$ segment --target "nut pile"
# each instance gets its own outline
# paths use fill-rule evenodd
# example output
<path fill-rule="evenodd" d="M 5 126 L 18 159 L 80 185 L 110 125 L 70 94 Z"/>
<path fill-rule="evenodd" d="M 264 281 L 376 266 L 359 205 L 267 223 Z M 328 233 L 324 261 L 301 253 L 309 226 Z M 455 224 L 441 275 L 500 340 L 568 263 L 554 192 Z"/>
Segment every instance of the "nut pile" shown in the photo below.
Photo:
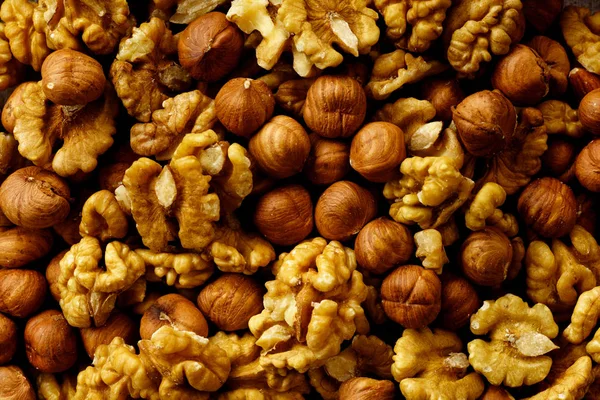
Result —
<path fill-rule="evenodd" d="M 0 398 L 62 400 L 188 399 L 209 400 L 393 400 L 600 399 L 600 247 L 595 238 L 600 187 L 600 97 L 600 14 L 556 0 L 138 0 L 3 0 L 0 9 L 0 303 Z"/>

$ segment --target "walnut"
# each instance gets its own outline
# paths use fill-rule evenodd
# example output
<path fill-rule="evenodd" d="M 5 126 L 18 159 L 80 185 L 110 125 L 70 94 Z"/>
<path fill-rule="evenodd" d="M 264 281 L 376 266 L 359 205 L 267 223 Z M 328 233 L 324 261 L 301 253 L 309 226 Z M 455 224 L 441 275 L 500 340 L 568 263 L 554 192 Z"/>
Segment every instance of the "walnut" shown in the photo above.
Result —
<path fill-rule="evenodd" d="M 465 152 L 462 145 L 456 128 L 453 122 L 448 128 L 442 129 L 444 124 L 440 121 L 435 121 L 423 125 L 416 130 L 412 135 L 408 144 L 409 154 L 422 157 L 448 157 L 453 159 L 455 164 L 462 167 L 465 156 Z"/>
<path fill-rule="evenodd" d="M 402 394 L 407 398 L 458 398 L 472 400 L 476 399 L 484 392 L 484 384 L 480 376 L 473 372 L 466 374 L 470 363 L 466 355 L 461 352 L 463 346 L 461 341 L 455 333 L 439 329 L 432 331 L 428 328 L 420 329 L 406 329 L 396 343 L 394 350 L 393 364 L 391 370 L 394 379 L 399 382 Z"/>
<path fill-rule="evenodd" d="M 435 228 L 447 222 L 455 211 L 466 202 L 474 185 L 473 181 L 461 175 L 453 160 L 446 157 L 412 157 L 406 159 L 402 164 L 400 170 L 403 175 L 400 180 L 388 182 L 385 186 L 383 194 L 389 200 L 394 201 L 390 209 L 390 216 L 398 222 L 406 224 L 417 224 L 424 229 Z"/>
<path fill-rule="evenodd" d="M 589 387 L 595 379 L 595 376 L 592 372 L 592 363 L 589 357 L 582 355 L 577 361 L 554 380 L 549 388 L 533 396 L 528 398 L 529 400 L 563 399 L 576 400 L 583 399 Z"/>
<path fill-rule="evenodd" d="M 151 7 L 152 12 L 151 13 L 152 16 L 158 16 L 175 24 L 188 24 L 190 23 L 199 17 L 208 13 L 226 2 L 226 0 L 153 0 Z M 171 13 L 170 11 L 176 4 L 177 6 L 175 13 Z"/>
<path fill-rule="evenodd" d="M 443 22 L 446 16 L 446 11 L 452 4 L 450 0 L 436 0 L 432 1 L 414 0 L 376 0 L 375 5 L 384 18 L 387 28 L 386 33 L 389 38 L 394 41 L 397 47 L 407 49 L 412 52 L 423 52 L 429 49 L 430 45 L 441 35 L 443 28 Z M 412 29 L 408 29 L 409 24 Z"/>
<path fill-rule="evenodd" d="M 25 166 L 26 160 L 22 157 L 18 151 L 18 144 L 13 135 L 4 132 L 0 132 L 0 176 L 7 175 L 15 170 Z"/>
<path fill-rule="evenodd" d="M 370 79 L 365 88 L 368 95 L 377 100 L 382 100 L 387 98 L 395 91 L 401 89 L 404 85 L 417 82 L 427 77 L 439 74 L 447 69 L 447 65 L 435 60 L 431 61 L 426 60 L 421 56 L 417 57 L 403 50 L 398 49 L 390 53 L 379 55 L 375 61 Z"/>
<path fill-rule="evenodd" d="M 444 25 L 443 40 L 447 48 L 447 58 L 452 67 L 464 76 L 473 77 L 480 68 L 481 62 L 490 62 L 493 55 L 503 55 L 508 53 L 512 44 L 520 41 L 524 33 L 525 27 L 525 20 L 522 10 L 522 4 L 520 0 L 491 0 L 479 3 L 462 0 L 455 3 L 448 13 Z"/>
<path fill-rule="evenodd" d="M 45 33 L 47 43 L 51 49 L 62 49 L 67 48 L 84 51 L 81 41 L 92 52 L 100 55 L 112 53 L 119 41 L 134 24 L 134 18 L 130 15 L 127 0 L 112 0 L 99 3 L 94 0 L 79 0 L 75 6 L 65 0 L 40 0 L 33 15 L 33 20 L 36 31 Z"/>
<path fill-rule="evenodd" d="M 575 138 L 581 138 L 584 134 L 584 129 L 582 123 L 580 122 L 577 110 L 573 110 L 567 103 L 557 100 L 548 100 L 538 105 L 537 107 L 542 113 L 544 124 L 549 135 L 558 134 L 563 134 Z"/>
<path fill-rule="evenodd" d="M 4 90 L 21 82 L 23 77 L 23 66 L 17 59 L 13 57 L 8 40 L 5 34 L 5 23 L 0 22 L 0 90 Z"/>
<path fill-rule="evenodd" d="M 170 93 L 184 91 L 191 85 L 191 76 L 176 62 L 177 56 L 177 40 L 162 19 L 152 18 L 148 21 L 138 27 L 134 27 L 130 37 L 122 39 L 117 55 L 110 68 L 110 74 L 111 80 L 119 97 L 130 115 L 141 122 L 149 122 L 153 112 L 161 108 L 162 103 L 170 97 Z"/>
<path fill-rule="evenodd" d="M 4 1 L 0 9 L 0 19 L 5 23 L 4 34 L 8 40 L 10 47 L 10 51 L 16 60 L 23 64 L 31 65 L 35 71 L 40 71 L 43 62 L 50 53 L 44 31 L 38 32 L 34 25 L 34 10 L 37 4 L 24 0 L 8 0 Z"/>
<path fill-rule="evenodd" d="M 57 376 L 49 373 L 41 373 L 36 378 L 36 380 L 38 399 L 43 400 L 65 400 L 72 399 L 75 394 L 77 385 L 76 376 L 68 374 L 69 373 L 61 374 L 57 379 Z"/>
<path fill-rule="evenodd" d="M 532 176 L 539 172 L 542 164 L 540 158 L 547 149 L 547 135 L 543 117 L 541 112 L 534 108 L 523 108 L 519 115 L 519 121 L 513 136 L 507 143 L 505 149 L 487 162 L 487 169 L 483 177 L 476 181 L 478 189 L 488 182 L 494 182 L 502 186 L 508 196 L 514 194 L 521 188 L 529 183 Z"/>
<path fill-rule="evenodd" d="M 151 282 L 160 281 L 164 280 L 167 285 L 179 288 L 194 288 L 202 285 L 210 278 L 214 271 L 214 267 L 212 263 L 205 260 L 201 255 L 192 253 L 182 253 L 176 254 L 155 252 L 145 249 L 138 249 L 134 251 L 144 260 L 146 267 L 146 279 Z"/>
<path fill-rule="evenodd" d="M 434 118 L 436 114 L 436 109 L 428 100 L 419 100 L 415 98 L 401 98 L 392 103 L 385 104 L 375 115 L 375 120 L 378 120 L 392 123 L 401 128 L 405 136 L 405 143 L 411 144 L 412 135 Z"/>
<path fill-rule="evenodd" d="M 291 392 L 280 393 L 272 390 L 265 389 L 243 388 L 223 392 L 219 394 L 218 400 L 304 400 L 304 397 L 301 393 L 289 391 Z"/>
<path fill-rule="evenodd" d="M 560 16 L 560 24 L 562 32 L 566 42 L 571 49 L 577 60 L 585 69 L 593 73 L 600 74 L 600 63 L 599 59 L 600 53 L 600 24 L 598 23 L 599 13 L 592 14 L 589 8 L 570 5 L 564 8 Z"/>
<path fill-rule="evenodd" d="M 114 307 L 117 295 L 132 286 L 145 273 L 145 267 L 143 259 L 124 244 L 117 242 L 110 242 L 103 251 L 99 241 L 95 238 L 86 236 L 66 253 L 60 262 L 60 273 L 56 286 L 60 296 L 59 303 L 68 322 L 71 326 L 85 328 L 93 325 L 100 326 L 105 323 Z M 104 268 L 100 263 L 104 257 Z"/>
<path fill-rule="evenodd" d="M 571 316 L 571 322 L 563 332 L 563 336 L 572 344 L 580 344 L 590 335 L 596 324 L 600 315 L 600 309 L 598 300 L 600 297 L 600 285 L 581 293 L 578 298 L 575 307 Z"/>
<path fill-rule="evenodd" d="M 145 156 L 157 155 L 161 158 L 170 158 L 172 152 L 182 140 L 184 135 L 188 133 L 199 133 L 211 128 L 217 119 L 213 100 L 196 90 L 177 95 L 162 102 L 162 108 L 152 111 L 151 122 L 134 124 L 131 130 L 131 146 L 135 153 Z"/>
<path fill-rule="evenodd" d="M 347 0 L 322 2 L 299 0 L 287 0 L 282 2 L 278 15 L 287 31 L 292 35 L 293 42 L 294 68 L 300 76 L 307 76 L 313 65 L 320 69 L 339 65 L 343 60 L 343 55 L 335 49 L 339 49 L 356 57 L 369 52 L 372 46 L 376 44 L 379 39 L 379 30 L 376 24 L 378 13 L 368 7 L 370 1 L 364 0 Z"/>
<path fill-rule="evenodd" d="M 487 300 L 479 310 L 471 317 L 470 330 L 476 335 L 489 335 L 491 339 L 490 343 L 480 339 L 476 339 L 468 343 L 469 361 L 475 370 L 485 376 L 491 384 L 497 385 L 502 384 L 509 387 L 518 387 L 524 384 L 531 385 L 542 381 L 550 370 L 553 360 L 545 354 L 557 348 L 551 340 L 558 335 L 558 328 L 548 307 L 539 303 L 530 308 L 526 302 L 512 294 L 508 294 L 496 300 Z"/>
<path fill-rule="evenodd" d="M 81 236 L 92 236 L 98 238 L 102 241 L 105 242 L 111 239 L 119 239 L 124 238 L 128 230 L 128 224 L 127 217 L 120 207 L 114 195 L 106 189 L 92 194 L 86 201 L 82 208 L 81 215 L 80 232 Z"/>
<path fill-rule="evenodd" d="M 558 239 L 553 239 L 550 246 L 541 241 L 532 241 L 527 250 L 525 261 L 526 271 L 527 294 L 531 300 L 545 304 L 558 315 L 569 312 L 575 305 L 579 296 L 583 293 L 594 288 L 600 280 L 600 248 L 593 236 L 577 224 L 570 233 L 571 247 Z"/>
<path fill-rule="evenodd" d="M 509 237 L 516 236 L 519 228 L 517 219 L 513 214 L 505 214 L 498 208 L 504 204 L 506 197 L 506 192 L 501 186 L 493 182 L 489 182 L 484 184 L 481 188 L 475 195 L 465 214 L 465 222 L 468 229 L 475 231 L 480 230 L 487 226 L 493 226 L 499 229 Z"/>
<path fill-rule="evenodd" d="M 41 81 L 23 83 L 13 92 L 3 111 L 3 121 L 11 115 L 14 119 L 14 125 L 6 127 L 19 143 L 19 153 L 40 167 L 50 167 L 61 176 L 71 176 L 81 173 L 88 173 L 96 169 L 98 156 L 104 153 L 113 143 L 112 137 L 116 132 L 114 119 L 118 112 L 117 99 L 111 87 L 107 84 L 104 94 L 101 98 L 84 106 L 62 106 L 50 103 L 43 92 Z M 54 154 L 54 149 L 59 141 L 63 143 Z"/>
<path fill-rule="evenodd" d="M 316 238 L 298 245 L 289 253 L 282 253 L 272 268 L 276 279 L 266 283 L 267 293 L 264 298 L 264 309 L 262 313 L 251 318 L 249 324 L 250 330 L 257 339 L 256 344 L 264 350 L 260 362 L 266 369 L 291 369 L 301 372 L 324 365 L 327 359 L 338 354 L 343 341 L 348 340 L 357 332 L 363 334 L 369 329 L 361 304 L 367 297 L 367 289 L 362 279 L 362 274 L 355 270 L 356 266 L 352 252 L 337 242 L 328 242 L 321 238 Z"/>
<path fill-rule="evenodd" d="M 415 233 L 414 238 L 416 247 L 416 251 L 415 255 L 421 260 L 424 268 L 434 270 L 437 274 L 441 274 L 443 269 L 443 265 L 449 263 L 443 244 L 442 236 L 439 231 L 432 229 L 427 229 Z"/>

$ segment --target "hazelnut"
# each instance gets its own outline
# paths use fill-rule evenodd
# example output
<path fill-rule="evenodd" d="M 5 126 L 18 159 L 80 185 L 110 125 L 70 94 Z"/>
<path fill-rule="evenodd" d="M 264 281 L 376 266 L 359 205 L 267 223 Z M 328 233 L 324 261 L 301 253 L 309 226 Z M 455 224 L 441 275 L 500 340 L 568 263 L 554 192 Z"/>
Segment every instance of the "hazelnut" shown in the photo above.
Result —
<path fill-rule="evenodd" d="M 46 97 L 55 104 L 69 106 L 84 105 L 97 99 L 104 93 L 106 83 L 106 79 L 101 64 L 90 56 L 70 49 L 61 49 L 51 53 L 44 61 L 41 68 L 42 84 L 42 88 Z"/>
<path fill-rule="evenodd" d="M 563 236 L 569 233 L 575 225 L 577 217 L 577 204 L 576 199 L 570 187 L 554 178 L 546 177 L 534 181 L 529 184 L 520 195 L 518 202 L 518 211 L 526 224 L 538 234 L 544 237 L 551 238 L 555 238 Z"/>
<path fill-rule="evenodd" d="M 566 92 L 568 85 L 568 76 L 570 68 L 570 63 L 567 53 L 561 44 L 545 36 L 535 36 L 528 44 L 545 62 L 549 70 L 549 81 L 550 93 L 554 95 L 559 95 Z"/>
<path fill-rule="evenodd" d="M 48 230 L 28 229 L 19 227 L 15 227 L 6 230 L 0 233 L 0 267 L 9 268 L 20 268 L 46 255 L 52 247 L 53 241 L 52 235 Z"/>
<path fill-rule="evenodd" d="M 469 281 L 461 277 L 448 273 L 444 273 L 441 277 L 442 286 L 441 303 L 441 310 L 438 318 L 441 326 L 447 329 L 455 331 L 464 326 L 469 322 L 470 316 L 478 310 L 481 304 L 476 291 Z"/>
<path fill-rule="evenodd" d="M 45 276 L 48 283 L 49 289 L 51 294 L 56 301 L 60 301 L 60 293 L 57 284 L 60 274 L 60 262 L 65 254 L 69 251 L 65 250 L 58 254 L 51 260 L 46 269 Z"/>
<path fill-rule="evenodd" d="M 379 380 L 363 377 L 354 377 L 342 383 L 339 389 L 338 396 L 338 400 L 393 400 L 395 397 L 395 387 L 394 383 L 388 380 Z"/>
<path fill-rule="evenodd" d="M 203 315 L 193 302 L 178 294 L 168 294 L 157 299 L 143 314 L 140 324 L 140 335 L 142 339 L 150 339 L 153 333 L 161 327 L 167 325 L 172 326 L 180 330 L 189 331 L 193 332 L 200 336 L 206 337 L 208 334 L 208 325 Z"/>
<path fill-rule="evenodd" d="M 103 326 L 80 329 L 80 333 L 85 350 L 89 357 L 93 359 L 97 347 L 104 344 L 108 344 L 116 337 L 122 337 L 126 343 L 130 345 L 134 345 L 137 337 L 137 325 L 130 317 L 123 313 L 119 312 L 114 312 L 109 318 Z"/>
<path fill-rule="evenodd" d="M 319 77 L 308 90 L 307 97 L 304 105 L 303 116 L 308 127 L 322 136 L 328 138 L 348 137 L 358 130 L 365 118 L 367 105 L 365 92 L 359 82 L 349 77 L 328 75 Z"/>
<path fill-rule="evenodd" d="M 384 217 L 381 217 L 370 222 L 363 227 L 356 238 L 354 247 L 357 263 L 364 269 L 376 274 L 382 274 L 398 265 L 407 261 L 411 258 L 414 248 L 414 242 L 413 237 L 408 228 L 401 224 Z"/>
<path fill-rule="evenodd" d="M 506 144 L 513 136 L 516 126 L 516 112 L 511 102 L 501 92 L 488 90 L 475 93 L 465 98 L 453 111 L 453 119 L 462 142 L 468 152 L 476 157 L 492 155 L 503 150 Z"/>
<path fill-rule="evenodd" d="M 0 399 L 7 400 L 36 400 L 36 394 L 31 384 L 25 376 L 20 368 L 15 366 L 4 366 L 0 368 Z"/>
<path fill-rule="evenodd" d="M 583 193 L 577 196 L 577 202 L 578 206 L 577 211 L 577 220 L 576 224 L 581 226 L 587 231 L 593 235 L 595 234 L 598 214 L 595 199 L 586 193 Z"/>
<path fill-rule="evenodd" d="M 66 182 L 56 174 L 35 166 L 20 168 L 7 177 L 0 187 L 0 207 L 7 218 L 16 225 L 27 228 L 38 229 L 46 228 L 63 221 L 68 216 L 70 209 L 69 201 L 70 191 Z"/>
<path fill-rule="evenodd" d="M 590 72 L 583 68 L 575 68 L 570 71 L 568 77 L 570 86 L 578 99 L 580 100 L 590 92 L 596 89 L 600 89 L 600 76 Z"/>
<path fill-rule="evenodd" d="M 315 210 L 315 220 L 317 228 L 320 234 L 327 239 L 343 241 L 349 239 L 360 231 L 364 225 L 374 218 L 377 213 L 377 206 L 375 198 L 368 190 L 350 181 L 340 181 L 331 185 L 323 192 L 318 201 Z"/>
<path fill-rule="evenodd" d="M 27 317 L 39 309 L 44 302 L 46 295 L 46 281 L 40 272 L 29 270 L 0 270 L 0 312 L 19 318 Z"/>
<path fill-rule="evenodd" d="M 544 170 L 547 170 L 551 172 L 553 176 L 558 177 L 567 171 L 572 166 L 576 156 L 577 155 L 575 145 L 570 141 L 560 138 L 553 138 L 553 137 L 548 140 L 548 148 L 541 158 L 543 164 Z"/>
<path fill-rule="evenodd" d="M 436 111 L 436 118 L 443 121 L 448 121 L 452 120 L 452 109 L 458 105 L 465 98 L 464 94 L 457 79 L 432 79 L 425 82 L 421 88 L 421 97 L 431 103 Z"/>
<path fill-rule="evenodd" d="M 584 96 L 579 105 L 578 114 L 583 127 L 589 132 L 595 135 L 600 135 L 600 89 L 595 89 Z"/>
<path fill-rule="evenodd" d="M 126 171 L 131 165 L 130 163 L 125 163 L 121 162 L 107 165 L 99 169 L 99 180 L 100 190 L 107 190 L 114 193 L 117 188 L 122 185 L 122 181 Z"/>
<path fill-rule="evenodd" d="M 514 400 L 514 397 L 509 394 L 506 390 L 500 387 L 491 385 L 490 384 L 479 400 Z"/>
<path fill-rule="evenodd" d="M 265 123 L 272 116 L 275 104 L 275 100 L 271 91 L 263 81 L 246 78 L 236 78 L 227 82 L 220 90 L 215 99 L 215 108 L 217 117 L 226 129 L 239 136 L 249 137 Z"/>
<path fill-rule="evenodd" d="M 7 317 L 0 313 L 0 365 L 8 363 L 14 355 L 16 351 L 17 345 L 17 326 L 11 319 Z"/>
<path fill-rule="evenodd" d="M 521 44 L 517 44 L 512 48 L 510 52 L 499 61 L 492 74 L 491 81 L 494 88 L 501 91 L 510 101 L 517 105 L 536 105 L 548 94 L 550 87 L 550 70 L 545 62 L 536 51 L 529 47 Z"/>
<path fill-rule="evenodd" d="M 476 284 L 483 286 L 495 286 L 500 284 L 506 279 L 513 256 L 513 250 L 511 242 L 503 232 L 494 227 L 487 227 L 479 231 L 472 232 L 463 243 L 460 254 L 462 270 L 467 277 Z"/>
<path fill-rule="evenodd" d="M 386 182 L 391 180 L 399 175 L 399 166 L 406 157 L 406 150 L 403 131 L 395 125 L 387 122 L 374 122 L 366 125 L 355 135 L 352 141 L 350 151 L 350 163 L 351 167 L 368 180 L 374 182 Z"/>
<path fill-rule="evenodd" d="M 194 79 L 211 82 L 217 81 L 230 73 L 237 65 L 241 57 L 244 41 L 244 36 L 238 28 L 227 20 L 226 15 L 220 12 L 211 12 L 198 18 L 188 25 L 181 34 L 178 43 L 178 55 L 181 66 L 188 71 Z"/>
<path fill-rule="evenodd" d="M 273 190 L 267 193 L 260 198 L 256 206 L 254 214 L 254 223 L 259 231 L 271 242 L 277 245 L 290 245 L 298 243 L 307 237 L 313 229 L 314 224 L 313 215 L 313 205 L 309 193 L 304 187 L 294 184 L 281 187 Z"/>
<path fill-rule="evenodd" d="M 74 365 L 77 359 L 77 340 L 74 328 L 69 325 L 61 312 L 56 310 L 47 310 L 29 319 L 25 327 L 24 336 L 27 357 L 31 365 L 41 372 L 48 373 L 53 373 L 62 372 Z"/>
<path fill-rule="evenodd" d="M 545 32 L 554 22 L 560 13 L 563 7 L 564 0 L 527 0 L 523 2 L 523 12 L 528 24 L 533 26 L 538 32 Z"/>
<path fill-rule="evenodd" d="M 600 139 L 596 139 L 587 144 L 581 151 L 577 157 L 575 164 L 575 173 L 578 180 L 585 188 L 593 192 L 600 192 Z"/>
<path fill-rule="evenodd" d="M 198 296 L 197 300 L 198 306 L 207 317 L 212 322 L 221 330 L 228 331 L 234 331 L 248 328 L 248 322 L 252 316 L 259 314 L 263 308 L 263 295 L 265 291 L 262 285 L 255 281 L 252 277 L 239 274 L 224 274 L 217 279 L 204 287 Z"/>
<path fill-rule="evenodd" d="M 425 327 L 435 320 L 441 308 L 441 282 L 435 272 L 415 265 L 405 265 L 397 268 L 384 279 L 381 288 L 382 305 L 385 313 L 389 318 L 407 328 L 416 329 Z"/>
<path fill-rule="evenodd" d="M 310 140 L 307 133 L 301 125 L 291 117 L 280 115 L 273 118 L 258 132 L 250 139 L 248 147 L 249 152 L 260 169 L 273 178 L 281 179 L 289 177 L 298 173 L 301 171 L 310 151 Z"/>
<path fill-rule="evenodd" d="M 349 156 L 350 150 L 349 144 L 338 140 L 326 139 L 315 133 L 311 133 L 309 137 L 311 144 L 311 149 L 303 170 L 304 174 L 310 182 L 316 185 L 329 185 L 344 178 L 350 170 Z"/>

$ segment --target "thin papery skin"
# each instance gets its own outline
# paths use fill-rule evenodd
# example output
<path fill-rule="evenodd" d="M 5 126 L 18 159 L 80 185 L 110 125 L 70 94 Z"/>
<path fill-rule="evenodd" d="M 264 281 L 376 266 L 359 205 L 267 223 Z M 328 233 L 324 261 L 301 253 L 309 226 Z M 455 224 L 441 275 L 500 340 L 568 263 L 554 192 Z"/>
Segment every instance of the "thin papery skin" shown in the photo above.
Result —
<path fill-rule="evenodd" d="M 560 17 L 560 24 L 562 32 L 566 42 L 576 57 L 578 62 L 586 68 L 584 69 L 600 75 L 600 13 L 597 12 L 592 15 L 589 8 L 570 5 L 564 8 Z"/>
<path fill-rule="evenodd" d="M 480 230 L 489 225 L 497 227 L 509 237 L 517 235 L 519 227 L 515 216 L 511 214 L 504 214 L 499 207 L 503 205 L 506 199 L 506 192 L 501 186 L 493 182 L 488 182 L 476 193 L 474 198 L 465 214 L 465 223 L 468 228 L 474 231 Z"/>
<path fill-rule="evenodd" d="M 579 400 L 584 398 L 589 387 L 595 381 L 595 376 L 592 372 L 592 363 L 590 357 L 582 356 L 571 366 L 553 382 L 551 387 L 527 399 L 532 400 L 545 400 L 552 399 Z"/>
<path fill-rule="evenodd" d="M 198 287 L 205 283 L 212 275 L 214 271 L 214 267 L 213 263 L 206 260 L 200 254 L 190 253 L 177 253 L 179 254 L 154 252 L 147 249 L 135 249 L 136 253 L 142 257 L 146 264 L 146 277 L 148 281 L 164 281 L 167 285 L 179 288 L 193 288 Z"/>
<path fill-rule="evenodd" d="M 471 318 L 470 328 L 475 335 L 488 335 L 492 341 L 488 342 L 480 339 L 476 339 L 468 343 L 469 359 L 470 363 L 476 371 L 484 375 L 491 384 L 498 385 L 503 384 L 509 387 L 516 387 L 538 383 L 546 377 L 552 365 L 552 359 L 545 354 L 557 348 L 550 340 L 558 336 L 558 328 L 548 307 L 539 303 L 530 308 L 526 302 L 512 294 L 508 294 L 498 299 L 485 301 L 483 306 Z"/>
<path fill-rule="evenodd" d="M 391 370 L 394 379 L 399 383 L 403 395 L 408 398 L 431 398 L 447 400 L 458 398 L 472 400 L 478 399 L 484 389 L 484 384 L 480 376 L 476 373 L 465 373 L 469 365 L 466 355 L 462 354 L 462 342 L 455 333 L 439 329 L 432 331 L 428 328 L 416 329 L 406 329 L 400 339 L 396 342 Z"/>
<path fill-rule="evenodd" d="M 571 343 L 576 344 L 582 343 L 591 333 L 597 322 L 600 317 L 600 285 L 580 294 L 571 317 L 571 322 L 563 332 L 564 337 Z"/>

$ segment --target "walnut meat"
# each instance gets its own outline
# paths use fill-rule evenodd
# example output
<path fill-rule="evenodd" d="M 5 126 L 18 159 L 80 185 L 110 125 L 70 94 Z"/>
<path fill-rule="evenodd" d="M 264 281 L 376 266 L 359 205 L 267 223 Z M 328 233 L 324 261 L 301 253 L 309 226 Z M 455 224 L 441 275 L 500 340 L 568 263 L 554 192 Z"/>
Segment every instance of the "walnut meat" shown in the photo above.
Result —
<path fill-rule="evenodd" d="M 106 190 L 102 190 L 93 194 L 86 201 L 81 212 L 81 221 L 79 229 L 81 236 L 92 236 L 98 238 L 105 243 L 110 239 L 121 239 L 125 237 L 128 231 L 128 223 L 127 216 L 122 210 L 113 194 Z"/>
<path fill-rule="evenodd" d="M 151 282 L 162 281 L 168 285 L 178 288 L 194 288 L 202 285 L 211 277 L 214 271 L 214 265 L 199 254 L 191 253 L 166 253 L 156 252 L 146 249 L 136 249 L 135 252 L 144 260 L 146 267 L 146 279 Z"/>
<path fill-rule="evenodd" d="M 571 5 L 564 8 L 560 16 L 560 24 L 563 35 L 567 44 L 571 49 L 577 60 L 587 70 L 593 73 L 600 74 L 600 63 L 599 59 L 600 51 L 600 30 L 597 23 L 598 13 L 592 15 L 590 9 Z"/>
<path fill-rule="evenodd" d="M 465 225 L 471 230 L 476 231 L 480 230 L 489 225 L 497 228 L 510 237 L 515 236 L 518 232 L 519 227 L 518 222 L 515 216 L 511 214 L 506 214 L 501 211 L 499 207 L 503 205 L 506 199 L 506 192 L 501 186 L 493 182 L 488 182 L 482 186 L 480 190 L 475 195 L 465 214 Z"/>

